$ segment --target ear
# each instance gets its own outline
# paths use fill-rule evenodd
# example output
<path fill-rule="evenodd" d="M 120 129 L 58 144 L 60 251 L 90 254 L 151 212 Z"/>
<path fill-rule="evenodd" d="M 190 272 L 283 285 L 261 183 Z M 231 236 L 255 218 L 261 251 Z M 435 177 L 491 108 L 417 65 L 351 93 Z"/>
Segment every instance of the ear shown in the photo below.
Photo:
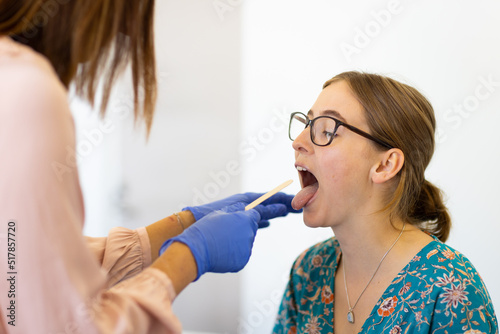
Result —
<path fill-rule="evenodd" d="M 394 148 L 380 154 L 378 162 L 376 165 L 374 165 L 371 171 L 371 178 L 374 183 L 379 184 L 386 182 L 394 178 L 399 172 L 403 166 L 404 162 L 404 153 L 400 149 Z"/>

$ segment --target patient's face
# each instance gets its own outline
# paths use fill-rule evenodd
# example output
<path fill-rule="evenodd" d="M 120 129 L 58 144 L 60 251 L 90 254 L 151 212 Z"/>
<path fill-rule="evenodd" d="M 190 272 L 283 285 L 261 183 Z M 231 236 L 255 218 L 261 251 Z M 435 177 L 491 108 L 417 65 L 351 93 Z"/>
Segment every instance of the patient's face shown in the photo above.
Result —
<path fill-rule="evenodd" d="M 308 202 L 304 207 L 304 220 L 307 225 L 312 227 L 321 226 L 334 226 L 348 222 L 357 216 L 371 213 L 366 206 L 372 194 L 370 178 L 370 171 L 377 158 L 377 151 L 371 141 L 340 125 L 335 137 L 330 145 L 322 147 L 313 144 L 310 138 L 310 128 L 305 129 L 292 144 L 295 151 L 296 165 L 308 170 L 298 172 L 302 186 L 309 189 L 303 192 L 303 200 Z M 370 133 L 364 114 L 363 108 L 344 81 L 340 81 L 331 84 L 323 90 L 309 112 L 310 119 L 325 115 L 334 117 L 340 120 Z M 316 185 L 312 186 L 317 181 L 317 191 Z"/>

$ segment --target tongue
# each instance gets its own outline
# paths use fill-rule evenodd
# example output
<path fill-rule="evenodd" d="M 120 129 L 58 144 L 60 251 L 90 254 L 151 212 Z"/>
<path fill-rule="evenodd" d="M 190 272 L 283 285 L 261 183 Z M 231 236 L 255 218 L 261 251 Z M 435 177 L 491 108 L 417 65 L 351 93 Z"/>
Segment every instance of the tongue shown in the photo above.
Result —
<path fill-rule="evenodd" d="M 292 201 L 292 206 L 295 210 L 299 210 L 303 208 L 313 196 L 316 192 L 317 191 L 319 186 L 318 182 L 317 182 L 313 184 L 305 187 L 297 193 L 293 200 Z"/>

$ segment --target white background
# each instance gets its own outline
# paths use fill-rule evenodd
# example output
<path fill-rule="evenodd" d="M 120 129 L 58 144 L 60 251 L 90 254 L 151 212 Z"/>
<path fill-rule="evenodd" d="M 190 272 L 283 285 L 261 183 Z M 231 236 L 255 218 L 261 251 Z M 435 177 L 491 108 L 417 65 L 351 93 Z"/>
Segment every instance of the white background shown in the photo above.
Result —
<path fill-rule="evenodd" d="M 160 219 L 192 203 L 221 198 L 237 192 L 252 191 L 265 192 L 289 178 L 296 180 L 286 191 L 293 194 L 299 189 L 291 145 L 286 133 L 287 118 L 290 112 L 308 110 L 319 93 L 323 82 L 342 71 L 354 69 L 388 75 L 414 86 L 429 98 L 435 109 L 438 124 L 437 147 L 426 177 L 444 190 L 454 224 L 448 244 L 465 254 L 480 272 L 489 290 L 496 310 L 500 309 L 499 212 L 500 118 L 500 3 L 496 1 L 372 1 L 347 2 L 320 0 L 310 1 L 158 0 L 156 32 L 160 96 L 154 125 L 147 144 L 140 124 L 134 128 L 129 90 L 126 79 L 117 88 L 104 122 L 84 104 L 73 98 L 72 104 L 77 127 L 80 175 L 86 203 L 86 234 L 101 237 L 113 226 L 139 227 Z M 332 235 L 331 229 L 306 229 L 300 215 L 273 220 L 272 226 L 258 233 L 250 262 L 240 274 L 208 274 L 182 292 L 173 306 L 187 330 L 221 333 L 270 333 L 292 262 L 302 250 Z"/>

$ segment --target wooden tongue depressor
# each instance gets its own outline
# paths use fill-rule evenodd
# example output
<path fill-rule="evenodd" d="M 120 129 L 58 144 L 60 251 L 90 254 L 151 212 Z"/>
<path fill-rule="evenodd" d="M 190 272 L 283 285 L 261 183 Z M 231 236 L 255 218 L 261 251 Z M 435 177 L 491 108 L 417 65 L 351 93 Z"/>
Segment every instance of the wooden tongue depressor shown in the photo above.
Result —
<path fill-rule="evenodd" d="M 248 210 L 252 209 L 264 201 L 277 193 L 286 187 L 290 185 L 293 181 L 294 180 L 288 180 L 260 197 L 245 207 L 245 211 Z"/>

